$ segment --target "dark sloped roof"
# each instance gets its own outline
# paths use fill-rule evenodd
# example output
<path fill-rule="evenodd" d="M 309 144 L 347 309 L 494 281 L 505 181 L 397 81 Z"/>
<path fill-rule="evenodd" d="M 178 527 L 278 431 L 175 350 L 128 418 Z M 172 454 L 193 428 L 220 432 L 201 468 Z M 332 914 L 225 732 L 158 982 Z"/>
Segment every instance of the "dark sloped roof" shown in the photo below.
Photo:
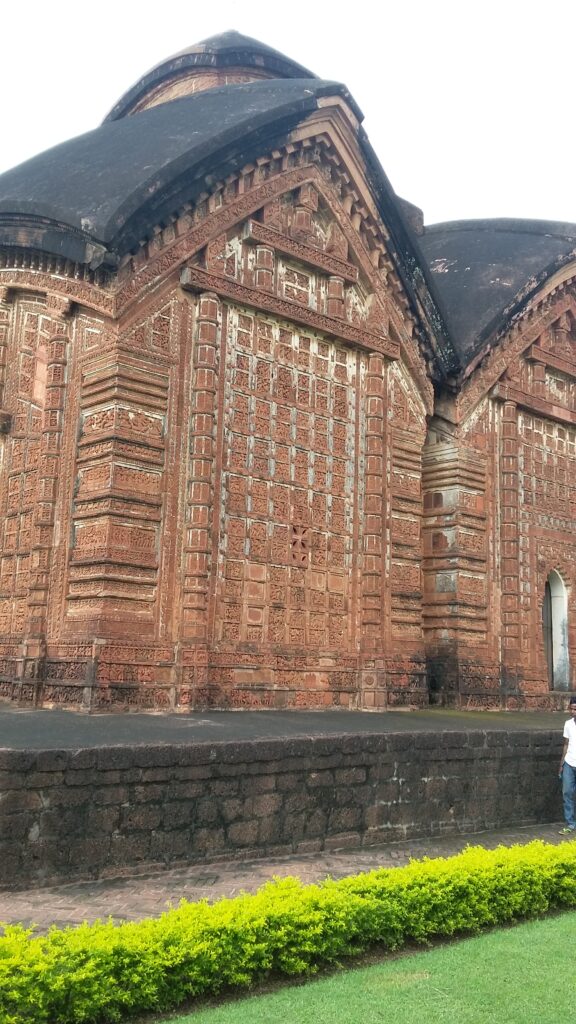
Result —
<path fill-rule="evenodd" d="M 576 243 L 576 225 L 534 220 L 497 219 L 450 222 L 429 226 L 417 241 L 427 260 L 446 313 L 449 325 L 463 368 L 469 363 L 480 346 L 493 334 L 501 329 L 516 310 L 546 278 L 575 255 Z"/>
<path fill-rule="evenodd" d="M 280 138 L 316 108 L 318 99 L 328 95 L 342 95 L 358 114 L 358 108 L 343 85 L 317 80 L 268 80 L 211 89 L 148 109 L 121 121 L 111 122 L 43 153 L 0 176 L 0 243 L 29 244 L 88 263 L 103 249 L 119 255 L 133 247 L 153 226 L 214 182 L 264 152 L 270 140 Z M 34 237 L 23 237 L 22 221 L 34 224 Z M 40 241 L 38 223 L 49 221 Z"/>
<path fill-rule="evenodd" d="M 0 176 L 0 244 L 38 249 L 95 267 L 114 264 L 151 233 L 153 228 L 210 187 L 285 140 L 290 130 L 316 110 L 322 97 L 341 96 L 361 122 L 362 113 L 344 85 L 314 78 L 265 80 L 210 89 L 144 110 L 131 116 L 106 123 L 95 130 L 47 151 Z M 361 126 L 357 140 L 366 160 L 366 172 L 389 235 L 389 249 L 413 306 L 427 320 L 427 344 L 432 347 L 431 355 L 440 377 L 456 368 L 453 349 L 414 238 L 399 202 Z"/>
<path fill-rule="evenodd" d="M 278 51 L 252 38 L 232 30 L 209 38 L 182 51 L 164 60 L 144 74 L 117 102 L 105 120 L 109 121 L 121 118 L 151 89 L 167 79 L 193 68 L 209 68 L 246 67 L 269 72 L 273 77 L 299 79 L 311 78 L 315 80 L 316 75 Z"/>

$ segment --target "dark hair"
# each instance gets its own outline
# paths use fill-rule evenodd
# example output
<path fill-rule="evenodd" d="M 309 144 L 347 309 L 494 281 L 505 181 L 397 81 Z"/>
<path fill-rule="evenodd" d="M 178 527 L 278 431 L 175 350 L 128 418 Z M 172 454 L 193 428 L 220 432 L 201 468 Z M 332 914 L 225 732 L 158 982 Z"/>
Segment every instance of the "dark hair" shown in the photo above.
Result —
<path fill-rule="evenodd" d="M 576 694 L 574 694 L 570 697 L 569 701 L 569 705 L 575 705 L 576 703 Z"/>

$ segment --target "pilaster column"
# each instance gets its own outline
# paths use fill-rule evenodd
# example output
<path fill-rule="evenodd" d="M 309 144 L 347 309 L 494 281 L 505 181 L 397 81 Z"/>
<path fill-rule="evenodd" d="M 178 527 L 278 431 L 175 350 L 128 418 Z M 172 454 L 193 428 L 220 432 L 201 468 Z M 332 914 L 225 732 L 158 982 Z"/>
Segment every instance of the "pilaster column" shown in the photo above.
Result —
<path fill-rule="evenodd" d="M 516 403 L 505 400 L 502 411 L 501 486 L 502 557 L 501 562 L 502 612 L 502 638 L 504 662 L 515 670 L 518 664 L 520 642 L 519 609 L 519 479 L 517 408 Z"/>
<path fill-rule="evenodd" d="M 39 445 L 39 464 L 37 503 L 35 508 L 31 550 L 31 566 L 28 605 L 28 636 L 35 638 L 43 637 L 45 633 L 52 547 L 58 482 L 61 472 L 59 461 L 64 411 L 66 374 L 67 326 L 62 323 L 62 336 L 53 337 L 47 345 L 46 383 L 41 435 Z"/>
<path fill-rule="evenodd" d="M 218 346 L 221 309 L 218 297 L 212 293 L 202 293 L 199 297 L 193 360 L 194 374 L 189 456 L 190 466 L 187 497 L 183 626 L 183 638 L 206 641 L 208 633 L 208 615 L 210 568 L 212 546 L 214 461 L 216 456 L 216 434 L 219 355 Z"/>
<path fill-rule="evenodd" d="M 0 434 L 4 434 L 9 431 L 11 418 L 5 409 L 4 404 L 4 392 L 6 371 L 8 340 L 8 331 L 10 320 L 11 311 L 9 302 L 10 294 L 8 287 L 4 286 L 0 286 Z"/>
<path fill-rule="evenodd" d="M 332 276 L 328 279 L 327 315 L 337 317 L 344 317 L 345 312 L 344 307 L 344 280 L 342 277 Z"/>
<path fill-rule="evenodd" d="M 536 397 L 541 398 L 545 398 L 546 368 L 544 361 L 533 361 L 532 366 L 533 392 Z"/>
<path fill-rule="evenodd" d="M 274 276 L 275 254 L 273 249 L 269 247 L 258 245 L 255 250 L 255 284 L 257 288 L 269 292 L 273 292 L 274 282 Z"/>
<path fill-rule="evenodd" d="M 385 646 L 386 610 L 389 606 L 389 601 L 383 553 L 387 516 L 384 473 L 386 437 L 385 394 L 386 364 L 382 355 L 370 354 L 365 386 L 366 421 L 365 519 L 364 524 L 360 613 L 361 647 L 363 662 L 361 703 L 366 708 L 384 706 L 386 701 L 385 678 L 382 656 Z"/>

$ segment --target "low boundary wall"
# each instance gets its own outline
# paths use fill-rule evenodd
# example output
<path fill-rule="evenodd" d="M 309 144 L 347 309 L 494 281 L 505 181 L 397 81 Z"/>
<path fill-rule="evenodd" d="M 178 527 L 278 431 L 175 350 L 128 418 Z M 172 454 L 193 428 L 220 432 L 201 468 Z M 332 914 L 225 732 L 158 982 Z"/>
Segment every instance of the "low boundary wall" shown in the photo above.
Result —
<path fill-rule="evenodd" d="M 75 750 L 0 750 L 0 887 L 13 889 L 59 881 L 129 874 L 207 860 L 274 856 L 391 842 L 403 839 L 549 822 L 562 816 L 557 771 L 562 741 L 558 731 L 456 731 L 327 736 L 186 745 L 122 746 Z"/>

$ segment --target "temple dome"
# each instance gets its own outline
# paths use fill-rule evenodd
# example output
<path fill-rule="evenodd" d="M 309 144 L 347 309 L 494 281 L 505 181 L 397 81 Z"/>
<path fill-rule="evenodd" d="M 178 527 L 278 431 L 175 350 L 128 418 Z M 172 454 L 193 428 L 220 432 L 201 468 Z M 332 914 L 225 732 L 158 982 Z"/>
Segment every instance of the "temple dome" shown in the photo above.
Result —
<path fill-rule="evenodd" d="M 257 81 L 263 79 L 314 79 L 318 77 L 302 66 L 269 46 L 235 31 L 228 31 L 200 42 L 164 60 L 143 75 L 118 101 L 104 120 L 113 121 L 163 103 L 215 87 Z"/>

